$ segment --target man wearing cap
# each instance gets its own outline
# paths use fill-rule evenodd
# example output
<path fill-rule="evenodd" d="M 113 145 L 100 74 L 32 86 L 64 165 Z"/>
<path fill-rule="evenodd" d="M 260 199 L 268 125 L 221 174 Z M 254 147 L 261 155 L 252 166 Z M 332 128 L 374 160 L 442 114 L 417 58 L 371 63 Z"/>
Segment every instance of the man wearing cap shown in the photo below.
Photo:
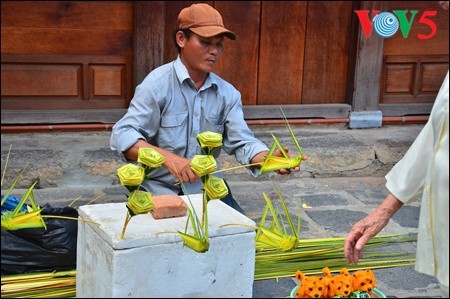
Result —
<path fill-rule="evenodd" d="M 161 66 L 150 72 L 136 90 L 127 112 L 113 127 L 110 143 L 111 149 L 116 151 L 128 160 L 136 161 L 139 147 L 152 147 L 165 157 L 164 166 L 154 171 L 151 180 L 144 181 L 141 187 L 154 195 L 175 194 L 183 194 L 178 181 L 182 182 L 188 194 L 202 193 L 201 182 L 190 166 L 190 160 L 202 152 L 197 140 L 197 134 L 208 131 L 219 133 L 223 136 L 223 149 L 227 154 L 235 156 L 238 162 L 244 165 L 263 162 L 269 148 L 254 136 L 244 120 L 240 92 L 228 82 L 213 73 L 214 68 L 223 51 L 223 45 L 225 37 L 235 41 L 237 34 L 225 28 L 220 13 L 208 4 L 199 3 L 183 9 L 179 14 L 177 28 L 174 32 L 174 40 L 179 54 L 176 60 Z M 237 210 L 243 212 L 229 191 L 228 196 L 221 200 Z M 258 171 L 256 166 L 248 167 L 253 176 L 257 177 Z M 292 170 L 282 169 L 276 172 L 282 174 L 289 174 Z M 272 155 L 282 156 L 277 149 Z M 293 171 L 300 171 L 297 166 Z M 220 154 L 216 151 L 215 158 Z"/>

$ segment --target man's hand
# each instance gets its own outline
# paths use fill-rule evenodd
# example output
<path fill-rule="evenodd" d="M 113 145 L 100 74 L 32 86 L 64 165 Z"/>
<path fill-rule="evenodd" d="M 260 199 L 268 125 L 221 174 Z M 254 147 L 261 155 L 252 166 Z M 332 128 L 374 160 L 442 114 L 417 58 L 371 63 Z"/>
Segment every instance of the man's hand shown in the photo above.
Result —
<path fill-rule="evenodd" d="M 166 153 L 164 165 L 171 174 L 177 178 L 178 178 L 179 182 L 185 182 L 194 183 L 200 178 L 192 170 L 190 166 L 190 160 L 186 158 L 176 155 L 172 153 Z"/>
<path fill-rule="evenodd" d="M 261 166 L 265 159 L 265 158 L 268 153 L 268 151 L 264 151 L 259 153 L 252 158 L 251 163 L 254 164 L 260 163 Z M 282 175 L 289 174 L 293 171 L 297 172 L 300 171 L 300 166 L 296 166 L 296 167 L 289 169 L 286 168 L 275 170 L 275 172 Z M 273 152 L 272 156 L 282 157 L 285 158 L 282 152 L 278 149 L 277 149 Z M 284 147 L 284 149 L 290 159 L 296 157 L 296 155 L 289 153 L 289 149 L 288 147 Z M 307 160 L 307 156 L 303 155 L 302 160 Z"/>
<path fill-rule="evenodd" d="M 284 175 L 289 174 L 293 171 L 298 172 L 300 171 L 300 166 L 296 166 L 295 168 L 291 169 L 281 169 L 274 171 L 277 173 L 281 175 Z M 278 149 L 277 149 L 273 152 L 273 156 L 277 156 L 284 157 L 282 152 Z M 289 149 L 288 147 L 284 147 L 285 152 L 287 153 L 289 158 L 297 157 L 296 156 L 296 155 L 289 153 Z M 307 157 L 303 155 L 302 160 L 307 160 Z"/>
<path fill-rule="evenodd" d="M 146 148 L 151 147 L 158 151 L 164 158 L 165 162 L 163 164 L 172 175 L 179 179 L 180 182 L 184 182 L 195 183 L 199 178 L 192 170 L 190 166 L 190 160 L 172 153 L 172 152 L 166 150 L 152 145 L 148 143 L 143 140 L 138 140 L 131 148 L 127 150 L 125 154 L 128 159 L 136 161 L 138 156 L 138 150 L 142 147 Z"/>

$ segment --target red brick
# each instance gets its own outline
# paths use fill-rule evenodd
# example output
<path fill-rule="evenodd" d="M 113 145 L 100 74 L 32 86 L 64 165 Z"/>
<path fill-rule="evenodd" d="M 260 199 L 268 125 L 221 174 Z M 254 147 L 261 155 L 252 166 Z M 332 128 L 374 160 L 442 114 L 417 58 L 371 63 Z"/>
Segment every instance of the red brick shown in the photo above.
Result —
<path fill-rule="evenodd" d="M 152 214 L 155 219 L 160 219 L 176 217 L 184 216 L 187 211 L 187 205 L 180 196 L 176 195 L 157 195 L 152 197 L 154 202 L 154 206 L 152 210 Z"/>

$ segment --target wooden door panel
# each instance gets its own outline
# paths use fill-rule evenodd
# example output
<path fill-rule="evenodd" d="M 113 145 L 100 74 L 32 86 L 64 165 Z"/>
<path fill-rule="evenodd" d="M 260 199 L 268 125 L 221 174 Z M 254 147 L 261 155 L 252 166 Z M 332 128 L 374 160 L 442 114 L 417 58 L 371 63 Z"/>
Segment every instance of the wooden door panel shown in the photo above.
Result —
<path fill-rule="evenodd" d="M 78 30 L 46 28 L 1 28 L 2 37 L 1 48 L 2 53 L 27 54 L 44 54 L 67 55 L 89 54 L 96 55 L 110 54 L 127 55 L 131 55 L 131 42 L 132 40 L 131 31 L 118 31 L 90 29 Z"/>
<path fill-rule="evenodd" d="M 418 103 L 433 103 L 448 70 L 448 65 L 449 61 L 447 55 L 387 55 L 384 60 L 381 90 L 380 104 Z"/>
<path fill-rule="evenodd" d="M 73 55 L 69 56 L 8 54 L 2 54 L 1 79 L 1 109 L 31 110 L 60 109 L 104 109 L 127 108 L 131 92 L 131 56 L 119 56 Z"/>
<path fill-rule="evenodd" d="M 350 29 L 353 11 L 352 12 L 353 5 L 351 1 L 337 1 L 333 2 L 317 1 L 308 1 L 307 30 L 305 48 L 305 56 L 303 78 L 303 89 L 301 104 L 345 103 L 345 96 L 349 58 Z"/>
<path fill-rule="evenodd" d="M 1 70 L 2 72 L 1 82 L 2 86 L 2 96 L 6 97 L 31 96 L 52 96 L 73 97 L 82 98 L 79 82 L 81 77 L 82 68 L 80 64 L 68 64 L 64 65 L 44 64 L 40 65 L 4 63 Z"/>
<path fill-rule="evenodd" d="M 128 107 L 133 79 L 132 70 L 133 3 L 125 1 L 70 1 L 2 1 L 1 36 L 2 70 L 1 109 L 32 110 L 75 109 L 111 109 Z"/>
<path fill-rule="evenodd" d="M 38 1 L 1 1 L 1 8 L 2 12 L 1 27 L 19 27 L 42 28 L 68 28 L 78 30 L 83 28 L 117 30 L 129 30 L 133 15 L 129 7 L 133 4 L 126 1 L 109 1 L 106 3 L 103 1 Z"/>
<path fill-rule="evenodd" d="M 405 37 L 399 29 L 395 35 L 384 40 L 384 50 L 383 73 L 381 84 L 381 93 L 380 104 L 408 104 L 433 103 L 448 70 L 449 59 L 448 36 L 449 32 L 448 11 L 444 11 L 437 1 L 389 1 L 389 11 L 398 10 L 418 10 L 413 20 L 409 34 Z M 418 34 L 427 35 L 431 33 L 430 27 L 418 21 L 425 11 L 436 11 L 436 16 L 427 18 L 436 24 L 436 34 L 428 39 L 419 39 Z M 411 20 L 411 12 L 406 15 Z"/>
<path fill-rule="evenodd" d="M 291 2 L 289 1 L 262 1 L 261 24 L 260 49 L 258 76 L 258 85 L 257 104 L 261 105 L 274 104 L 278 105 L 285 104 L 299 104 L 301 99 L 302 87 L 303 60 L 306 29 L 306 25 L 305 18 L 307 10 L 307 3 L 300 1 Z"/>
<path fill-rule="evenodd" d="M 444 41 L 448 41 L 449 31 L 449 12 L 442 9 L 437 1 L 389 1 L 389 12 L 396 10 L 416 10 L 418 11 L 413 20 L 409 34 L 407 38 L 404 38 L 400 30 L 393 36 L 384 40 L 384 54 L 387 55 L 440 55 L 449 53 L 449 43 Z M 425 11 L 436 11 L 436 16 L 428 18 L 436 24 L 436 34 L 432 38 L 426 39 L 419 39 L 417 34 L 430 34 L 431 30 L 429 27 L 419 22 L 420 18 Z M 410 13 L 406 16 L 411 18 Z"/>
<path fill-rule="evenodd" d="M 242 101 L 243 105 L 255 105 L 257 102 L 258 61 L 259 46 L 258 48 L 259 37 L 260 15 L 261 5 L 259 1 L 235 1 L 232 6 L 229 1 L 215 1 L 214 6 L 221 14 L 223 18 L 225 27 L 237 34 L 237 39 L 233 41 L 228 39 L 225 40 L 224 45 L 225 50 L 216 67 L 215 72 L 223 78 L 233 84 L 241 93 Z"/>

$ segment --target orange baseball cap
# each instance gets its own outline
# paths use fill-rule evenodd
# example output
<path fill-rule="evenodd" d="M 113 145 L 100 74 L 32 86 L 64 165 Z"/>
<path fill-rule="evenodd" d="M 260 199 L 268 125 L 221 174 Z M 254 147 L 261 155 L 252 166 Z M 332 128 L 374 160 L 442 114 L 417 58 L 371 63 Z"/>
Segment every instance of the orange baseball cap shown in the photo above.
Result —
<path fill-rule="evenodd" d="M 206 38 L 218 35 L 223 34 L 227 37 L 232 40 L 236 40 L 236 34 L 233 32 L 225 28 L 223 22 L 222 18 L 219 12 L 215 9 L 209 5 L 204 3 L 197 3 L 185 8 L 180 11 L 178 18 L 178 29 L 189 29 L 196 34 L 202 37 L 206 37 Z"/>

